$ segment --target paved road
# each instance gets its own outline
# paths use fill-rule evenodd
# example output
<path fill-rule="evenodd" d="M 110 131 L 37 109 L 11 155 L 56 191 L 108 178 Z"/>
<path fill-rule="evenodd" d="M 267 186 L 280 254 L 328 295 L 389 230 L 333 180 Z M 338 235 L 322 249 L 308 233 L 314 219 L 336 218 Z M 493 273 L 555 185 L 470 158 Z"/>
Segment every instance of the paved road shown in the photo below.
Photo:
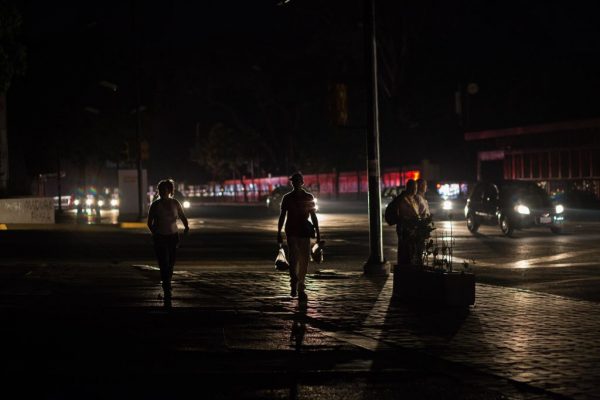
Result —
<path fill-rule="evenodd" d="M 288 277 L 284 273 L 248 271 L 248 266 L 216 271 L 179 269 L 175 275 L 173 309 L 164 309 L 157 296 L 160 291 L 159 273 L 150 265 L 79 265 L 16 266 L 0 268 L 0 331 L 5 342 L 0 372 L 5 379 L 5 388 L 17 389 L 22 397 L 51 398 L 189 398 L 191 394 L 202 398 L 311 399 L 522 399 L 600 399 L 600 344 L 597 333 L 600 328 L 600 315 L 596 303 L 496 286 L 477 284 L 478 300 L 470 312 L 434 307 L 411 307 L 391 301 L 392 277 L 371 279 L 357 272 L 309 275 L 307 308 L 288 296 Z"/>
<path fill-rule="evenodd" d="M 600 355 L 596 252 L 600 226 L 595 223 L 574 223 L 566 235 L 556 236 L 538 229 L 513 239 L 502 238 L 496 229 L 484 228 L 479 236 L 471 236 L 458 221 L 451 225 L 458 258 L 473 259 L 478 281 L 476 305 L 467 314 L 438 308 L 413 308 L 391 302 L 392 278 L 372 279 L 360 274 L 367 250 L 366 216 L 355 212 L 321 213 L 321 219 L 328 246 L 325 265 L 311 265 L 308 309 L 303 309 L 287 296 L 287 276 L 273 271 L 275 218 L 261 209 L 209 207 L 191 215 L 194 233 L 183 241 L 174 282 L 174 310 L 163 310 L 157 296 L 161 289 L 147 233 L 141 228 L 126 229 L 116 226 L 61 225 L 33 230 L 10 226 L 0 233 L 0 315 L 5 357 L 0 371 L 24 393 L 37 390 L 38 398 L 111 397 L 181 397 L 186 391 L 217 398 L 371 398 L 574 399 L 600 398 Z M 395 239 L 393 229 L 385 227 L 386 257 L 394 258 Z M 334 268 L 336 274 L 316 273 L 319 268 Z M 439 222 L 440 231 L 451 227 Z M 223 387 L 218 378 L 230 383 Z"/>
<path fill-rule="evenodd" d="M 453 234 L 455 244 L 455 263 L 460 269 L 463 260 L 467 260 L 476 274 L 478 282 L 516 287 L 600 302 L 600 270 L 598 260 L 600 249 L 597 244 L 600 239 L 600 222 L 569 222 L 566 235 L 555 235 L 545 229 L 539 228 L 518 232 L 515 238 L 504 238 L 496 227 L 482 227 L 478 235 L 469 234 L 463 221 L 437 222 L 437 236 Z M 240 266 L 241 261 L 255 269 L 267 270 L 271 268 L 275 250 L 275 231 L 277 216 L 260 207 L 205 206 L 190 211 L 192 234 L 184 239 L 178 254 L 179 264 L 202 270 Z M 116 225 L 84 225 L 66 224 L 52 230 L 14 230 L 0 231 L 0 247 L 4 264 L 30 262 L 45 263 L 62 262 L 85 263 L 89 262 L 136 263 L 154 263 L 150 238 L 144 228 L 121 229 Z M 335 213 L 319 213 L 324 238 L 327 243 L 324 265 L 311 265 L 311 269 L 327 268 L 345 271 L 361 271 L 363 262 L 368 256 L 368 218 L 356 208 L 338 207 Z M 396 239 L 393 227 L 384 226 L 385 257 L 393 262 L 396 258 Z"/>

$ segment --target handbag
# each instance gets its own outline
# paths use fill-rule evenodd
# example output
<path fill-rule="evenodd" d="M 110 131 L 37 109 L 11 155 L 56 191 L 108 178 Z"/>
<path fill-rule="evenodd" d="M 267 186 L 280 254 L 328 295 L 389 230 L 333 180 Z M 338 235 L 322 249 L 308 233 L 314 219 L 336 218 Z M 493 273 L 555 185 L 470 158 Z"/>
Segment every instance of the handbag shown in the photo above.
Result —
<path fill-rule="evenodd" d="M 318 263 L 322 263 L 323 261 L 323 250 L 325 243 L 325 241 L 321 240 L 313 245 L 311 249 L 311 260 L 314 262 Z"/>
<path fill-rule="evenodd" d="M 275 269 L 278 271 L 284 271 L 289 270 L 289 264 L 286 257 L 285 252 L 285 251 L 281 245 L 280 245 L 278 253 L 275 262 Z"/>

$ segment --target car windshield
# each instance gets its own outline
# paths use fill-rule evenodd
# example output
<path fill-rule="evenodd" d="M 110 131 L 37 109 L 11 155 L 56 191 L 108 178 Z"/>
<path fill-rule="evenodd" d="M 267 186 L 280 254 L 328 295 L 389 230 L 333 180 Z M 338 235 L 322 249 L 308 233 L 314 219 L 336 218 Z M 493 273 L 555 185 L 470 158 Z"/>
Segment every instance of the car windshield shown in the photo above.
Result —
<path fill-rule="evenodd" d="M 551 201 L 549 195 L 541 188 L 534 183 L 524 182 L 508 182 L 501 185 L 500 191 L 502 197 L 509 200 L 513 203 L 521 203 L 532 208 L 547 207 L 551 207 Z"/>

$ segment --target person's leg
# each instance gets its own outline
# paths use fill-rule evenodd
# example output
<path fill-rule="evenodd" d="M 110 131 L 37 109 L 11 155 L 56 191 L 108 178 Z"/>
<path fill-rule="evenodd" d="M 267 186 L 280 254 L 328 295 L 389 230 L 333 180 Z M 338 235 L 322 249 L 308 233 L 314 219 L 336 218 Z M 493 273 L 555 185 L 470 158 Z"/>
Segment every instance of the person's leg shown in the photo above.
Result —
<path fill-rule="evenodd" d="M 396 233 L 398 233 L 398 256 L 397 261 L 399 266 L 405 266 L 410 264 L 410 260 L 409 251 L 407 244 L 407 241 L 405 240 L 404 239 L 402 231 Z"/>
<path fill-rule="evenodd" d="M 154 238 L 154 246 L 157 259 L 159 266 L 162 286 L 164 291 L 166 283 L 170 281 L 169 274 L 169 265 L 168 244 L 164 237 L 157 235 Z"/>
<path fill-rule="evenodd" d="M 298 238 L 293 236 L 287 238 L 287 240 L 289 251 L 288 257 L 290 278 L 291 296 L 295 297 L 297 293 L 298 271 L 298 257 L 297 259 L 298 251 Z"/>
<path fill-rule="evenodd" d="M 297 252 L 298 268 L 298 272 L 297 276 L 298 282 L 298 290 L 301 300 L 306 300 L 305 285 L 305 278 L 307 273 L 309 261 L 310 253 L 310 238 L 298 238 Z"/>
<path fill-rule="evenodd" d="M 423 257 L 424 249 L 425 247 L 423 242 L 417 242 L 415 246 L 415 251 L 413 257 L 413 262 L 417 265 L 423 265 Z"/>
<path fill-rule="evenodd" d="M 171 278 L 173 273 L 176 260 L 176 251 L 179 241 L 179 236 L 176 234 L 171 237 L 171 239 L 169 247 L 169 258 L 170 272 L 170 276 Z"/>

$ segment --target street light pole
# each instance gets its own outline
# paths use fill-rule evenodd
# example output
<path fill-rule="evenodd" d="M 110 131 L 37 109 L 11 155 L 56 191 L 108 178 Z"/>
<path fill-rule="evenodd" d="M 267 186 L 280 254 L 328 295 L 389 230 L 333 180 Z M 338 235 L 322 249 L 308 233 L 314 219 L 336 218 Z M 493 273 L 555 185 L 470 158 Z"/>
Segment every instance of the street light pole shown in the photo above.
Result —
<path fill-rule="evenodd" d="M 143 203 L 142 164 L 142 150 L 141 127 L 141 105 L 140 82 L 141 64 L 139 34 L 137 20 L 136 0 L 131 0 L 132 12 L 132 20 L 135 50 L 134 51 L 134 73 L 136 101 L 136 109 L 135 113 L 136 117 L 136 136 L 137 158 L 137 172 L 138 194 L 138 220 L 143 220 Z"/>
<path fill-rule="evenodd" d="M 368 187 L 370 254 L 369 258 L 364 267 L 364 273 L 368 275 L 388 275 L 390 271 L 390 264 L 384 259 L 382 233 L 381 192 L 378 112 L 377 54 L 375 16 L 375 0 L 364 0 L 364 13 L 365 55 L 367 78 L 367 157 Z"/>

